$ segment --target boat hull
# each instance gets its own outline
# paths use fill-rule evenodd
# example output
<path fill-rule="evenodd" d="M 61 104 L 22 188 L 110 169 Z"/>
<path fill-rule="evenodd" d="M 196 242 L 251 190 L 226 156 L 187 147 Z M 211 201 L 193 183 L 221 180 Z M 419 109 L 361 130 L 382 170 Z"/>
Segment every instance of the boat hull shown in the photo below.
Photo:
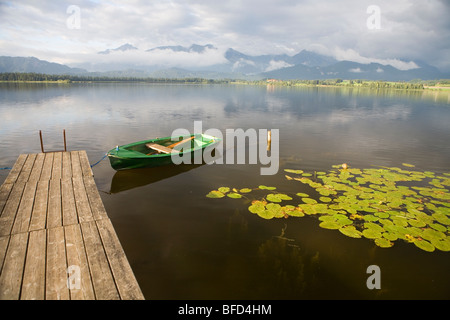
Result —
<path fill-rule="evenodd" d="M 172 159 L 172 154 L 158 153 L 149 155 L 147 152 L 152 153 L 150 149 L 146 147 L 146 144 L 157 143 L 162 145 L 172 143 L 174 142 L 170 136 L 165 138 L 155 139 L 137 142 L 117 147 L 111 150 L 107 154 L 112 168 L 116 170 L 122 170 L 142 168 L 148 168 L 164 166 L 175 165 Z M 182 156 L 187 153 L 189 154 L 191 160 L 190 163 L 194 163 L 194 156 L 199 152 L 203 152 L 208 146 L 212 146 L 218 143 L 221 139 L 206 135 L 195 136 L 190 145 L 180 149 L 179 155 Z M 183 139 L 187 137 L 179 137 Z"/>

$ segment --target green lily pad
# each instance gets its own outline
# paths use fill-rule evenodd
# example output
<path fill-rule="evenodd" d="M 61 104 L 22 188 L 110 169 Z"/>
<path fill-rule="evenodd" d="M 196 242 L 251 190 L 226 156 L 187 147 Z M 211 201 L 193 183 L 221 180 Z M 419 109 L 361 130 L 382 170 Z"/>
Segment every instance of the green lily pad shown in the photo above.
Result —
<path fill-rule="evenodd" d="M 450 226 L 450 218 L 448 217 L 443 213 L 439 213 L 441 212 L 432 214 L 432 216 L 435 220 L 444 225 Z"/>
<path fill-rule="evenodd" d="M 374 239 L 381 238 L 382 236 L 381 232 L 371 229 L 364 229 L 362 232 L 363 236 L 369 239 Z"/>
<path fill-rule="evenodd" d="M 239 192 L 242 193 L 249 193 L 253 190 L 249 188 L 242 188 L 244 189 L 240 189 Z"/>
<path fill-rule="evenodd" d="M 325 196 L 321 197 L 318 199 L 322 202 L 324 202 L 328 203 L 332 201 L 332 199 L 328 197 L 323 197 Z"/>
<path fill-rule="evenodd" d="M 316 200 L 309 198 L 302 198 L 302 201 L 307 204 L 316 204 L 317 202 Z"/>
<path fill-rule="evenodd" d="M 222 187 L 218 188 L 218 192 L 219 190 L 220 192 L 225 194 L 226 193 L 230 191 L 230 188 L 228 187 Z"/>
<path fill-rule="evenodd" d="M 339 223 L 331 221 L 325 221 L 323 222 L 322 222 L 318 225 L 322 228 L 336 230 L 341 228 L 341 225 Z"/>
<path fill-rule="evenodd" d="M 280 202 L 282 201 L 278 196 L 277 194 L 270 194 L 266 196 L 266 198 L 268 201 L 275 202 Z"/>
<path fill-rule="evenodd" d="M 270 214 L 274 217 L 279 218 L 284 217 L 284 212 L 282 211 L 282 207 L 278 204 L 272 203 L 268 203 L 266 206 L 266 211 L 268 211 L 267 216 Z"/>
<path fill-rule="evenodd" d="M 417 240 L 413 242 L 415 246 L 425 251 L 429 252 L 433 252 L 435 249 L 434 245 L 433 245 L 429 242 L 425 240 Z"/>
<path fill-rule="evenodd" d="M 305 171 L 301 170 L 287 169 L 286 169 L 284 169 L 285 172 L 297 174 L 301 174 Z"/>
<path fill-rule="evenodd" d="M 309 195 L 305 193 L 297 193 L 296 195 L 300 197 L 309 197 Z"/>
<path fill-rule="evenodd" d="M 269 187 L 264 185 L 260 185 L 258 188 L 262 190 L 269 190 L 271 191 L 276 189 L 276 187 Z"/>
<path fill-rule="evenodd" d="M 375 240 L 375 244 L 380 247 L 383 248 L 388 248 L 392 247 L 394 243 L 389 240 L 385 238 L 376 238 Z"/>
<path fill-rule="evenodd" d="M 265 204 L 261 201 L 256 201 L 247 209 L 252 213 L 256 214 L 260 213 L 265 210 Z"/>
<path fill-rule="evenodd" d="M 269 220 L 274 218 L 274 213 L 268 210 L 264 210 L 262 211 L 257 213 L 258 216 L 264 219 L 265 219 Z"/>
<path fill-rule="evenodd" d="M 382 233 L 382 236 L 388 240 L 392 241 L 396 241 L 398 238 L 398 236 L 394 233 L 389 232 L 386 232 Z"/>
<path fill-rule="evenodd" d="M 229 193 L 226 195 L 230 198 L 239 199 L 237 198 L 242 198 L 242 195 L 238 193 L 236 193 L 232 192 L 234 193 Z"/>
<path fill-rule="evenodd" d="M 435 230 L 439 231 L 444 233 L 447 232 L 447 228 L 446 227 L 442 225 L 437 223 L 433 223 L 433 224 L 428 225 Z"/>
<path fill-rule="evenodd" d="M 339 228 L 339 231 L 343 234 L 349 237 L 356 238 L 360 238 L 362 237 L 362 233 L 359 231 L 353 226 L 347 226 Z"/>
<path fill-rule="evenodd" d="M 450 241 L 448 237 L 444 240 L 437 240 L 431 241 L 432 245 L 436 248 L 441 251 L 447 252 L 450 251 Z"/>
<path fill-rule="evenodd" d="M 302 209 L 298 207 L 297 207 L 293 210 L 287 211 L 287 213 L 289 216 L 296 217 L 304 217 L 305 215 Z"/>
<path fill-rule="evenodd" d="M 422 232 L 421 237 L 430 241 L 439 240 L 445 239 L 446 237 L 444 233 L 430 228 L 427 228 Z"/>
<path fill-rule="evenodd" d="M 210 192 L 206 195 L 206 197 L 211 198 L 222 198 L 226 195 L 225 194 L 217 190 L 214 190 Z"/>

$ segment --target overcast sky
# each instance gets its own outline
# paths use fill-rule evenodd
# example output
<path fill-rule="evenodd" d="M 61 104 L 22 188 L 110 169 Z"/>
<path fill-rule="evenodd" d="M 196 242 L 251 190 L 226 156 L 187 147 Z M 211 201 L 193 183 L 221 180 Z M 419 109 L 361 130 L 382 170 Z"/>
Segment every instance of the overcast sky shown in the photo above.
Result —
<path fill-rule="evenodd" d="M 50 61 L 69 64 L 84 61 L 99 61 L 106 58 L 97 52 L 129 43 L 140 49 L 127 58 L 148 59 L 144 54 L 145 50 L 159 46 L 171 45 L 212 44 L 219 49 L 201 58 L 180 54 L 175 57 L 188 63 L 199 62 L 205 64 L 223 62 L 223 51 L 230 47 L 250 55 L 287 53 L 293 55 L 305 49 L 333 56 L 339 60 L 351 60 L 361 62 L 389 62 L 400 67 L 408 68 L 408 61 L 421 60 L 441 68 L 450 69 L 450 0 L 342 0 L 330 1 L 314 0 L 192 0 L 165 0 L 143 1 L 97 0 L 41 1 L 31 0 L 9 1 L 0 0 L 0 55 L 23 56 L 32 56 Z"/>

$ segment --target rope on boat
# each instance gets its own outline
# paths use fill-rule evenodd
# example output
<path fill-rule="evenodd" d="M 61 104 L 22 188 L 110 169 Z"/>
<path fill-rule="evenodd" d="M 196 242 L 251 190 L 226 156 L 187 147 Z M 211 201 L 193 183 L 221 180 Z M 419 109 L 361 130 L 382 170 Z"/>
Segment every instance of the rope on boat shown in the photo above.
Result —
<path fill-rule="evenodd" d="M 91 169 L 92 168 L 97 165 L 102 161 L 108 156 L 107 152 L 103 157 L 104 158 L 102 158 L 97 162 L 95 164 L 91 165 Z"/>

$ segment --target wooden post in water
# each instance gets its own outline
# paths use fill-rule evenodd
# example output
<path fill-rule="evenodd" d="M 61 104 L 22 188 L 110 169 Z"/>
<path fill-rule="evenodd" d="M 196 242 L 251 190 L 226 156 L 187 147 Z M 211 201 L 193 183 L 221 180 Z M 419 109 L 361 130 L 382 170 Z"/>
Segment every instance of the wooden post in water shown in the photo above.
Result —
<path fill-rule="evenodd" d="M 66 138 L 65 129 L 63 129 L 63 133 L 64 143 L 64 151 L 66 152 L 67 151 L 66 144 Z"/>
<path fill-rule="evenodd" d="M 40 129 L 39 133 L 40 137 L 41 149 L 42 153 L 46 153 L 44 151 L 43 142 L 42 133 Z"/>

